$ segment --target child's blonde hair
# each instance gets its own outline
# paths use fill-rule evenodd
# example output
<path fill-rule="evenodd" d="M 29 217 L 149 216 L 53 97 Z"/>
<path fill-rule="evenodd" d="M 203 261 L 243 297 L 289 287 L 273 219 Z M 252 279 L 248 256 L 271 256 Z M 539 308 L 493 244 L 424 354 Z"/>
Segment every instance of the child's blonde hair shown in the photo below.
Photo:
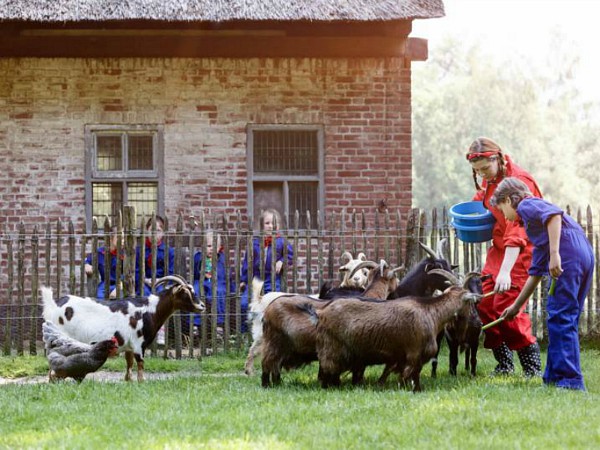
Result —
<path fill-rule="evenodd" d="M 209 243 L 213 244 L 213 239 L 214 231 L 212 230 L 207 230 L 204 239 L 207 244 Z M 216 236 L 216 248 L 217 252 L 222 246 L 222 243 L 221 234 L 217 233 Z"/>
<path fill-rule="evenodd" d="M 262 212 L 260 219 L 260 228 L 264 230 L 264 220 L 268 214 L 273 216 L 273 223 L 274 227 L 273 228 L 274 230 L 278 230 L 281 228 L 282 224 L 282 219 L 281 215 L 276 209 L 272 208 L 268 208 Z"/>
<path fill-rule="evenodd" d="M 513 177 L 506 178 L 499 184 L 490 200 L 491 206 L 495 207 L 500 203 L 508 199 L 510 199 L 512 207 L 516 209 L 520 202 L 525 198 L 533 196 L 529 188 L 525 183 L 518 179 Z"/>

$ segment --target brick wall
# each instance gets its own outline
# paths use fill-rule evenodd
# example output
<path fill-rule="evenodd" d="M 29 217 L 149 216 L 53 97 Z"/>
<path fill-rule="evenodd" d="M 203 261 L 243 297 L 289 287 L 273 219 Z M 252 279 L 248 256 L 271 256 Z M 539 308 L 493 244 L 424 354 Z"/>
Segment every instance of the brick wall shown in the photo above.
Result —
<path fill-rule="evenodd" d="M 391 210 L 407 211 L 411 204 L 411 135 L 410 72 L 402 59 L 112 59 L 7 59 L 0 59 L 0 174 L 0 230 L 14 230 L 21 220 L 29 227 L 57 219 L 72 219 L 82 230 L 84 221 L 84 124 L 165 124 L 165 203 L 167 217 L 176 217 L 178 213 L 198 215 L 203 208 L 232 217 L 239 208 L 246 213 L 246 127 L 248 123 L 323 124 L 325 128 L 326 212 L 349 207 L 372 213 L 383 199 Z"/>

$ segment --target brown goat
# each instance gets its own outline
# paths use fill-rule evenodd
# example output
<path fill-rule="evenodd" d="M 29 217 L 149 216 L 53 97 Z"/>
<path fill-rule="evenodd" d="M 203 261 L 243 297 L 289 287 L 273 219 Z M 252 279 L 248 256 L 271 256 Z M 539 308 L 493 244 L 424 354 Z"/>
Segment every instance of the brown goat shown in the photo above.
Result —
<path fill-rule="evenodd" d="M 314 310 L 319 310 L 336 300 L 322 300 L 302 295 L 296 295 L 282 296 L 273 301 L 264 311 L 262 343 L 262 386 L 267 387 L 273 384 L 279 384 L 281 380 L 281 369 L 290 370 L 317 360 L 316 343 L 316 328 L 307 311 Z M 360 270 L 364 264 L 373 267 L 369 275 L 370 282 L 363 295 L 371 298 L 384 299 L 398 286 L 395 271 L 400 269 L 390 269 L 387 264 L 379 266 L 371 262 L 363 262 L 354 270 Z"/>
<path fill-rule="evenodd" d="M 414 392 L 421 391 L 420 374 L 423 365 L 436 355 L 437 349 L 436 337 L 446 323 L 456 315 L 468 316 L 470 309 L 470 297 L 465 289 L 458 287 L 451 287 L 438 297 L 426 298 L 414 297 L 378 302 L 355 299 L 340 299 L 324 308 L 314 311 L 313 317 L 317 319 L 317 351 L 320 367 L 321 383 L 323 387 L 339 386 L 341 373 L 352 370 L 353 374 L 363 371 L 366 366 L 377 364 L 384 364 L 400 374 L 403 381 L 412 380 Z"/>

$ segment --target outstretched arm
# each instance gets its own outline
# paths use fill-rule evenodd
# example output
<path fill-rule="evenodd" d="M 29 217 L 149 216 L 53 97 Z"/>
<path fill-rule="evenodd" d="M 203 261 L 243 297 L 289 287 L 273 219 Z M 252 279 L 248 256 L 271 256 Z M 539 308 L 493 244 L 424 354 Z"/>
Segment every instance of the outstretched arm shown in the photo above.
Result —
<path fill-rule="evenodd" d="M 541 280 L 541 276 L 529 276 L 523 288 L 514 303 L 503 312 L 500 317 L 507 320 L 511 320 L 518 314 L 522 307 L 525 303 L 530 297 Z"/>

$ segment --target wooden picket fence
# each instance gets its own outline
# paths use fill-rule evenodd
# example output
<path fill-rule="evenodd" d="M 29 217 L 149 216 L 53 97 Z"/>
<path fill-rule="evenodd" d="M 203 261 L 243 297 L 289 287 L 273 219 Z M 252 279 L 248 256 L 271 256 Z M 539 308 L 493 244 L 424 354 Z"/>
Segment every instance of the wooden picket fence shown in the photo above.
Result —
<path fill-rule="evenodd" d="M 113 225 L 106 218 L 100 226 L 94 221 L 91 233 L 76 232 L 72 222 L 47 223 L 43 229 L 28 230 L 22 223 L 13 234 L 4 230 L 0 236 L 0 345 L 4 355 L 43 352 L 39 286 L 52 286 L 56 298 L 67 294 L 95 296 L 98 275 L 87 277 L 84 270 L 84 260 L 88 253 L 95 255 L 98 248 L 109 243 L 112 225 L 118 226 L 118 252 L 124 254 L 122 272 L 116 275 L 125 281 L 116 296 L 122 297 L 134 294 L 136 246 L 143 247 L 147 237 L 155 242 L 154 234 L 145 232 L 146 216 L 136 223 L 134 210 L 126 208 Z M 284 266 L 282 291 L 316 294 L 324 281 L 341 279 L 337 271 L 342 253 L 349 251 L 354 255 L 364 251 L 370 261 L 384 259 L 394 266 L 404 265 L 408 270 L 426 255 L 417 243 L 421 241 L 435 250 L 440 239 L 449 237 L 448 254 L 452 264 L 458 264 L 461 273 L 482 269 L 488 244 L 465 244 L 455 237 L 446 209 L 427 211 L 412 209 L 408 215 L 376 212 L 370 215 L 354 211 L 330 215 L 323 223 L 319 221 L 310 229 L 298 228 L 298 214 L 285 220 L 284 227 L 278 232 L 294 249 L 292 266 Z M 215 352 L 245 349 L 251 336 L 245 329 L 240 304 L 240 266 L 253 237 L 264 234 L 252 229 L 252 217 L 245 221 L 238 212 L 236 220 L 229 222 L 222 216 L 201 213 L 195 217 L 178 217 L 174 227 L 167 224 L 164 241 L 175 250 L 174 272 L 191 281 L 193 277 L 193 256 L 199 250 L 206 254 L 206 232 L 212 230 L 220 236 L 226 257 L 227 272 L 232 274 L 234 290 L 227 287 L 226 318 L 223 330 L 217 330 L 215 301 L 205 313 L 199 329 L 189 325 L 193 319 L 182 313 L 175 314 L 169 321 L 166 346 L 159 348 L 152 346 L 152 352 L 177 357 L 201 357 Z M 576 214 L 596 252 L 596 267 L 593 284 L 580 323 L 581 336 L 597 336 L 600 328 L 598 232 L 594 230 L 592 211 L 588 206 L 584 219 L 580 210 Z M 532 319 L 533 333 L 542 341 L 547 335 L 545 320 L 547 283 L 545 280 L 529 301 L 528 311 Z M 204 301 L 202 289 L 198 296 Z M 213 265 L 213 280 L 217 268 Z"/>

